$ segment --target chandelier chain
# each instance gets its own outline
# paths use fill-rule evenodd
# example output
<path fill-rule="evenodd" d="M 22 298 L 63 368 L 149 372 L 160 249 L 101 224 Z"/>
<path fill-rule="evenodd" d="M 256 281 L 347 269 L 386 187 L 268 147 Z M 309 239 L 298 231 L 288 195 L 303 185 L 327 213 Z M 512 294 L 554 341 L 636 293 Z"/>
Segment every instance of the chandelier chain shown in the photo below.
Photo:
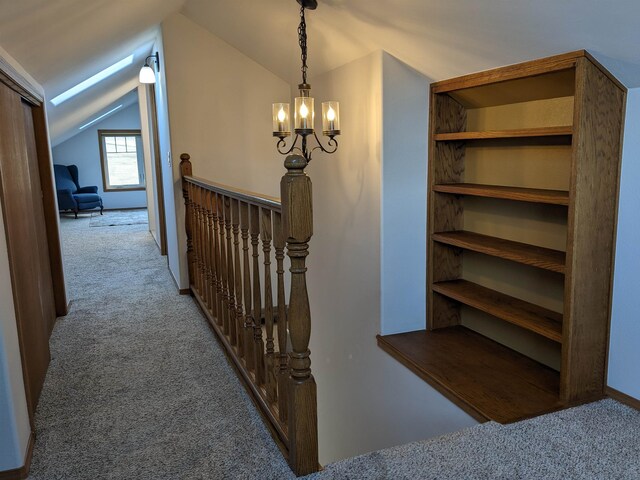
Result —
<path fill-rule="evenodd" d="M 302 65 L 301 69 L 302 73 L 302 83 L 305 84 L 307 83 L 307 41 L 306 24 L 304 12 L 305 8 L 302 5 L 300 13 L 300 23 L 298 29 L 299 43 L 301 50 L 301 55 Z"/>

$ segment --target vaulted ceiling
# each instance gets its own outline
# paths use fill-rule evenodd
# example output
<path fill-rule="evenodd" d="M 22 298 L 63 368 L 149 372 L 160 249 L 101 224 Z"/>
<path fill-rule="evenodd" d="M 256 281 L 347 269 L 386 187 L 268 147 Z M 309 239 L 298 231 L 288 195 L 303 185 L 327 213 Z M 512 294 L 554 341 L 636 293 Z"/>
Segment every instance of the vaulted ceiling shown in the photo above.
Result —
<path fill-rule="evenodd" d="M 322 73 L 378 49 L 385 50 L 430 78 L 437 80 L 494 67 L 585 48 L 593 52 L 630 86 L 640 86 L 640 2 L 635 0 L 467 0 L 320 0 L 317 10 L 307 13 L 310 75 Z M 283 78 L 299 83 L 299 52 L 297 42 L 298 4 L 293 0 L 189 0 L 182 10 L 184 14 Z"/>
<path fill-rule="evenodd" d="M 483 0 L 319 0 L 318 10 L 307 12 L 310 78 L 376 50 L 383 49 L 434 80 L 577 49 L 587 48 L 629 87 L 640 87 L 640 2 L 636 0 Z M 299 48 L 297 42 L 298 4 L 293 0 L 0 0 L 0 44 L 44 87 L 49 99 L 132 53 L 136 55 L 132 65 L 99 85 L 56 107 L 48 104 L 54 138 L 68 134 L 69 129 L 112 103 L 116 94 L 122 95 L 135 86 L 135 78 L 145 55 L 149 52 L 159 24 L 167 15 L 179 11 L 287 81 L 299 83 Z"/>
<path fill-rule="evenodd" d="M 86 120 L 101 113 L 120 97 L 137 87 L 136 77 L 145 57 L 149 53 L 160 23 L 167 15 L 180 10 L 185 0 L 0 0 L 0 45 L 11 55 L 44 87 L 48 99 L 52 98 L 131 54 L 135 56 L 131 65 L 91 88 L 56 107 L 49 102 L 47 106 L 52 140 L 56 143 L 67 137 Z M 131 102 L 131 95 L 124 100 Z"/>

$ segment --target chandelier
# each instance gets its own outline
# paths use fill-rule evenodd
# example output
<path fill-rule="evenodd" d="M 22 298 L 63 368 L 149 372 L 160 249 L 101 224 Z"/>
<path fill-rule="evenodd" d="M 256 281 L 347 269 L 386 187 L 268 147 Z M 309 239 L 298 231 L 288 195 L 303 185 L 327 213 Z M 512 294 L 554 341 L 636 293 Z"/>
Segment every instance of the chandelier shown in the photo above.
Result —
<path fill-rule="evenodd" d="M 310 96 L 311 85 L 307 83 L 307 37 L 305 15 L 305 9 L 313 10 L 317 9 L 317 0 L 296 0 L 300 6 L 300 23 L 298 27 L 298 35 L 301 52 L 301 62 L 302 83 L 298 85 L 300 95 L 294 99 L 294 131 L 295 135 L 289 147 L 285 139 L 291 135 L 290 103 L 273 103 L 273 136 L 279 139 L 276 146 L 279 153 L 283 155 L 287 155 L 295 151 L 301 154 L 306 159 L 307 163 L 311 161 L 311 154 L 317 150 L 330 154 L 334 153 L 338 147 L 338 143 L 335 137 L 340 134 L 339 102 L 335 101 L 322 102 L 322 133 L 329 138 L 327 146 L 323 146 L 314 129 L 315 114 L 314 109 L 314 98 Z M 310 136 L 314 138 L 317 145 L 311 148 L 307 141 Z"/>

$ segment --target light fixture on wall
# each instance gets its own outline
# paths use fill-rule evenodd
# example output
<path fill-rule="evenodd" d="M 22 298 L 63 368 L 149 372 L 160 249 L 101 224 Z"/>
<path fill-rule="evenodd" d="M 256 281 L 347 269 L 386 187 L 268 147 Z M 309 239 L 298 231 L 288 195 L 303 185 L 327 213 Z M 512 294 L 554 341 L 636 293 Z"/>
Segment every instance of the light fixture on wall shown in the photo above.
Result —
<path fill-rule="evenodd" d="M 317 0 L 296 0 L 301 7 L 300 12 L 300 23 L 298 29 L 299 44 L 301 49 L 302 68 L 302 83 L 298 86 L 300 94 L 294 101 L 294 130 L 295 136 L 288 150 L 285 138 L 291 135 L 290 103 L 273 103 L 273 136 L 278 137 L 277 148 L 278 152 L 284 155 L 297 151 L 306 159 L 307 163 L 311 161 L 311 154 L 318 149 L 326 153 L 332 154 L 337 150 L 338 144 L 335 137 L 340 134 L 339 102 L 335 101 L 322 102 L 322 124 L 323 134 L 329 137 L 328 146 L 324 147 L 314 130 L 314 99 L 310 95 L 311 86 L 307 82 L 307 39 L 305 15 L 305 9 L 313 10 L 317 9 Z M 318 145 L 310 149 L 307 143 L 307 137 L 313 135 Z M 301 146 L 296 146 L 299 138 L 301 138 Z"/>
<path fill-rule="evenodd" d="M 155 63 L 157 69 L 159 72 L 159 53 L 157 52 L 153 54 L 146 57 L 144 66 L 141 69 L 139 75 L 139 82 L 146 84 L 152 84 L 156 82 L 155 73 L 154 69 L 149 65 L 149 59 L 155 59 L 153 63 Z"/>

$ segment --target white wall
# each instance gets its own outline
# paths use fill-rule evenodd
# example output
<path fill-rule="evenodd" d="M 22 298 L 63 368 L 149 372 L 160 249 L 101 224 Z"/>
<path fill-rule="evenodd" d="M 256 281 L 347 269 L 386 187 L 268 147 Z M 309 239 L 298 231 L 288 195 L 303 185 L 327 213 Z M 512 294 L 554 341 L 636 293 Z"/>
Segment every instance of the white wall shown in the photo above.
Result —
<path fill-rule="evenodd" d="M 474 420 L 379 348 L 375 336 L 380 331 L 381 309 L 381 212 L 385 205 L 381 200 L 382 172 L 398 172 L 406 160 L 403 155 L 387 154 L 382 162 L 383 92 L 388 93 L 382 79 L 391 82 L 386 112 L 409 100 L 400 91 L 404 88 L 417 91 L 425 86 L 422 78 L 378 52 L 311 80 L 316 101 L 333 99 L 341 102 L 341 128 L 340 147 L 335 155 L 317 154 L 307 171 L 313 182 L 314 208 L 314 236 L 311 240 L 308 278 L 312 316 L 311 355 L 313 372 L 318 384 L 320 459 L 323 464 L 342 458 L 455 430 L 475 424 Z M 418 180 L 407 180 L 409 185 L 425 185 L 425 169 L 418 167 Z M 418 311 L 424 311 L 425 291 L 421 289 L 415 302 Z M 390 145 L 403 139 L 390 130 Z M 391 190 L 388 200 L 401 201 Z M 414 99 L 417 103 L 425 100 L 424 94 Z M 415 166 L 419 161 L 411 158 L 408 162 Z M 417 115 L 418 124 L 424 124 L 424 119 Z M 421 148 L 419 139 L 415 147 L 417 153 Z M 394 207 L 392 201 L 385 206 Z M 407 192 L 412 201 L 413 193 Z"/>
<path fill-rule="evenodd" d="M 629 91 L 627 99 L 627 112 L 626 116 L 620 189 L 613 299 L 609 354 L 608 385 L 613 388 L 636 398 L 640 398 L 640 323 L 638 317 L 640 310 L 640 300 L 638 276 L 640 269 L 640 258 L 637 248 L 640 243 L 640 225 L 638 221 L 638 213 L 640 209 L 640 191 L 637 187 L 640 177 L 640 138 L 638 134 L 640 130 L 640 88 Z"/>
<path fill-rule="evenodd" d="M 344 133 L 338 155 L 326 156 L 316 153 L 309 172 L 314 183 L 315 235 L 311 243 L 309 278 L 313 326 L 311 344 L 313 368 L 319 387 L 320 462 L 325 463 L 360 453 L 444 433 L 475 424 L 474 420 L 377 347 L 375 336 L 380 331 L 381 257 L 382 94 L 383 56 L 379 52 L 314 80 L 312 92 L 318 101 L 334 98 L 342 102 Z M 178 157 L 184 151 L 191 155 L 195 176 L 278 197 L 283 158 L 275 152 L 275 142 L 271 134 L 270 103 L 290 100 L 291 86 L 178 13 L 168 18 L 162 25 L 171 138 L 174 195 L 180 250 L 181 289 L 187 286 L 183 207 Z M 403 181 L 426 192 L 427 81 L 390 57 L 385 59 L 388 94 L 387 110 L 402 126 L 388 129 L 389 149 L 384 163 L 389 173 L 387 205 L 390 216 L 395 214 L 403 201 L 411 201 L 423 220 L 412 226 L 418 236 L 425 234 L 425 194 L 403 191 Z M 424 260 L 412 274 L 418 279 L 409 309 L 416 307 L 411 319 L 424 325 Z M 409 125 L 422 139 L 397 151 L 408 136 L 401 128 Z M 412 243 L 418 257 L 425 256 L 424 237 Z M 402 107 L 411 104 L 412 119 L 402 119 Z M 390 249 L 398 245 L 390 226 L 387 237 Z M 407 155 L 414 173 L 404 172 L 405 160 Z"/>
<path fill-rule="evenodd" d="M 0 471 L 18 468 L 23 465 L 29 437 L 30 430 L 19 347 L 7 248 L 4 226 L 2 209 L 0 209 L 0 427 Z"/>
<path fill-rule="evenodd" d="M 390 334 L 424 329 L 426 320 L 426 306 L 427 160 L 427 138 L 429 115 L 429 79 L 385 52 L 383 58 L 382 110 L 383 114 L 382 170 L 381 259 L 381 334 Z"/>
<path fill-rule="evenodd" d="M 167 252 L 169 269 L 175 281 L 178 288 L 185 288 L 189 286 L 181 284 L 180 259 L 181 252 L 178 242 L 178 226 L 176 214 L 176 208 L 184 208 L 182 200 L 178 203 L 174 189 L 181 193 L 180 179 L 174 179 L 173 170 L 173 159 L 171 141 L 170 121 L 166 78 L 167 62 L 165 56 L 163 35 L 159 33 L 151 51 L 160 53 L 160 68 L 156 75 L 155 91 L 156 95 L 156 112 L 158 124 L 158 132 L 164 197 L 165 223 L 167 238 Z M 180 229 L 184 232 L 184 223 L 181 223 Z M 179 154 L 174 157 L 179 163 Z"/>
<path fill-rule="evenodd" d="M 179 240 L 181 288 L 188 288 L 186 253 L 186 235 L 184 231 L 184 206 L 180 181 L 179 154 L 190 153 L 195 175 L 217 182 L 269 195 L 279 196 L 279 181 L 284 172 L 282 157 L 275 151 L 275 142 L 271 134 L 271 103 L 279 101 L 288 101 L 291 89 L 287 83 L 181 14 L 176 14 L 167 18 L 162 24 L 171 129 L 171 146 L 174 160 L 173 167 L 174 189 Z"/>
<path fill-rule="evenodd" d="M 0 208 L 0 472 L 22 467 L 24 463 L 31 429 L 29 421 L 23 378 L 14 305 L 2 208 Z M 7 52 L 0 48 L 0 56 L 26 78 L 42 93 L 42 89 Z"/>
<path fill-rule="evenodd" d="M 100 158 L 100 152 L 98 134 L 98 129 L 141 129 L 140 116 L 138 103 L 135 103 L 88 127 L 78 134 L 54 147 L 52 151 L 54 164 L 68 165 L 73 164 L 78 165 L 79 175 L 79 182 L 81 186 L 98 186 L 98 192 L 102 197 L 105 209 L 146 207 L 146 194 L 144 190 L 119 192 L 103 192 L 103 179 Z"/>

